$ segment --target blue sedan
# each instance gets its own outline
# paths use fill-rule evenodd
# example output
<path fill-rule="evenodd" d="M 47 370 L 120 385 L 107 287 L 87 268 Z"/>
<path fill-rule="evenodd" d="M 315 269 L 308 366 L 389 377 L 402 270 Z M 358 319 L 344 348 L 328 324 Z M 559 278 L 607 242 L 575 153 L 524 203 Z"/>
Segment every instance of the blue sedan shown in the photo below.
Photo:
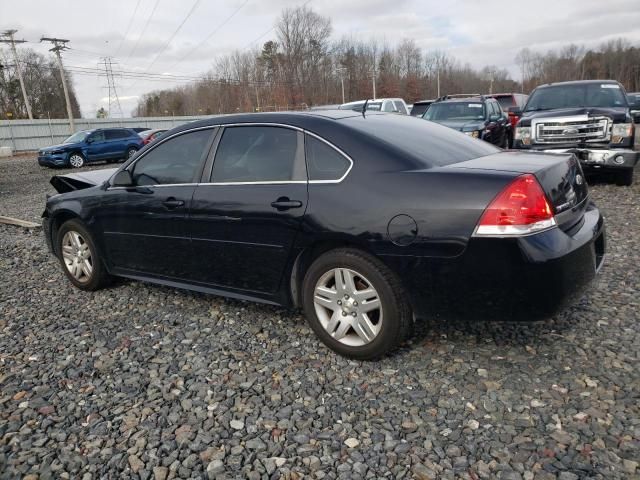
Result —
<path fill-rule="evenodd" d="M 80 131 L 72 135 L 61 144 L 38 150 L 38 162 L 41 166 L 58 167 L 68 167 L 79 168 L 90 162 L 99 161 L 113 162 L 132 157 L 143 145 L 143 140 L 133 129 L 121 128 L 109 128 Z"/>

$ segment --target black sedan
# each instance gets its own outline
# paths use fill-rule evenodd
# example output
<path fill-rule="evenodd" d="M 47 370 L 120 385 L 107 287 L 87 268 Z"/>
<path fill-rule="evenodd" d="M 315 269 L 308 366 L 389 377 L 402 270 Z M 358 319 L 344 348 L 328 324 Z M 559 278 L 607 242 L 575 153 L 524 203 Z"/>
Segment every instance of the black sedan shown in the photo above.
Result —
<path fill-rule="evenodd" d="M 60 193 L 48 198 L 44 219 L 46 238 L 70 281 L 81 290 L 97 290 L 116 275 L 235 298 L 303 308 L 311 327 L 326 345 L 344 355 L 359 359 L 377 358 L 399 345 L 411 332 L 414 319 L 426 317 L 525 320 L 546 318 L 584 291 L 603 261 L 605 244 L 603 217 L 590 199 L 580 166 L 572 154 L 554 155 L 503 151 L 440 125 L 407 116 L 347 111 L 247 114 L 212 118 L 173 129 L 117 169 L 56 176 L 51 181 Z"/>

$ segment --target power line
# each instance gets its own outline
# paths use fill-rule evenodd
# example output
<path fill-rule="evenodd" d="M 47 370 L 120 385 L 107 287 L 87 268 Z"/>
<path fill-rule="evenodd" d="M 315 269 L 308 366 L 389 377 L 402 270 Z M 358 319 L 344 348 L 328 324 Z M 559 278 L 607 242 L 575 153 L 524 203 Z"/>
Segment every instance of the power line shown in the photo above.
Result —
<path fill-rule="evenodd" d="M 116 56 L 119 52 L 130 30 L 134 20 L 136 16 L 137 11 L 139 7 L 141 0 L 137 0 L 137 2 L 133 12 L 131 16 L 126 30 L 124 35 L 121 40 L 117 50 L 116 50 L 115 54 Z"/>
<path fill-rule="evenodd" d="M 156 55 L 152 61 L 145 69 L 143 73 L 148 72 L 155 64 L 159 58 L 165 51 L 175 37 L 193 13 L 196 8 L 201 0 L 196 0 L 187 14 L 166 42 L 161 49 Z M 132 88 L 136 82 L 135 82 L 130 85 L 126 88 Z"/>
<path fill-rule="evenodd" d="M 136 50 L 138 46 L 140 41 L 143 37 L 149 25 L 151 20 L 153 17 L 158 6 L 160 0 L 156 0 L 156 2 L 148 18 L 147 19 L 142 31 L 138 37 L 134 46 L 125 60 L 125 62 L 131 57 Z"/>
<path fill-rule="evenodd" d="M 248 2 L 250 0 L 245 0 L 245 2 L 239 7 L 228 17 L 224 21 L 214 28 L 214 30 L 209 33 L 206 38 L 194 47 L 179 60 L 166 69 L 170 70 L 187 59 L 191 54 L 198 49 L 208 42 L 213 36 L 216 33 L 232 19 Z"/>

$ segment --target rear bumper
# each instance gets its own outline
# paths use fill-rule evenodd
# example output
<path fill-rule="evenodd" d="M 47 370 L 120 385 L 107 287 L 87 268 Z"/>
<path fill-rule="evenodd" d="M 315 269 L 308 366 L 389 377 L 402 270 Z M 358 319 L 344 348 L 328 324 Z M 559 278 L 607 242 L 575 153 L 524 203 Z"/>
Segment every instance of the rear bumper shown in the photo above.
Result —
<path fill-rule="evenodd" d="M 463 254 L 453 259 L 444 259 L 388 257 L 383 259 L 395 270 L 401 273 L 418 317 L 437 317 L 488 320 L 528 321 L 548 318 L 584 294 L 587 286 L 594 278 L 604 260 L 606 243 L 604 219 L 593 204 L 587 210 L 581 225 L 571 236 L 557 228 L 517 239 L 491 238 L 472 238 Z"/>

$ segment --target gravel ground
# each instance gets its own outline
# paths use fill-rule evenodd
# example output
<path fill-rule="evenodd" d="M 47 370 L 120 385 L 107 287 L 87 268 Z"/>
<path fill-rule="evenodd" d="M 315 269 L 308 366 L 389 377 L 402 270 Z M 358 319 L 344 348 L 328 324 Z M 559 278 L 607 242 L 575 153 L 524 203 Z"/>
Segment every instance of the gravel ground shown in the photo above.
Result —
<path fill-rule="evenodd" d="M 415 339 L 394 355 L 379 362 L 361 363 L 340 358 L 321 346 L 299 313 L 124 280 L 96 294 L 74 290 L 46 249 L 40 231 L 0 225 L 0 478 L 222 478 L 275 479 L 370 478 L 519 479 L 640 478 L 640 339 L 638 282 L 640 266 L 640 182 L 629 188 L 595 184 L 590 190 L 608 220 L 609 254 L 598 281 L 586 298 L 554 319 L 534 324 L 488 323 L 421 323 Z M 37 221 L 52 170 L 39 168 L 31 156 L 0 160 L 0 213 Z"/>

